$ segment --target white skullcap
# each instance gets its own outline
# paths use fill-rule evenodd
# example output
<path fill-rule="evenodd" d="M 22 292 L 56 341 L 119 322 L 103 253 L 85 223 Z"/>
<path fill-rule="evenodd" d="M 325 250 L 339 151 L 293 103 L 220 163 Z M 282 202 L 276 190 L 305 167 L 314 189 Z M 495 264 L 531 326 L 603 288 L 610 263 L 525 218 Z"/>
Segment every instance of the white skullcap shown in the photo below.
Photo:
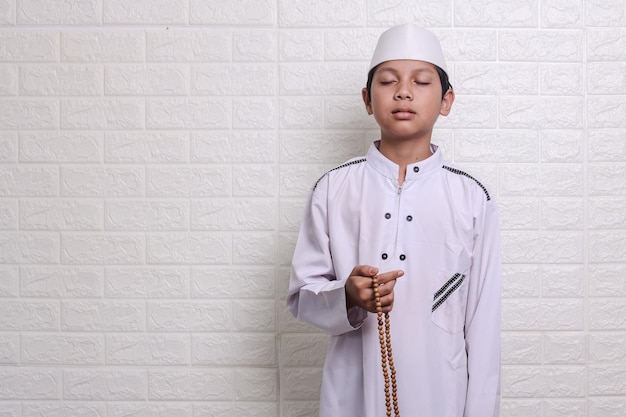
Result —
<path fill-rule="evenodd" d="M 445 61 L 439 40 L 432 32 L 413 24 L 402 24 L 391 28 L 382 33 L 380 36 L 371 61 L 369 69 L 370 70 L 381 63 L 392 60 L 417 60 L 431 63 L 441 68 L 447 73 Z"/>

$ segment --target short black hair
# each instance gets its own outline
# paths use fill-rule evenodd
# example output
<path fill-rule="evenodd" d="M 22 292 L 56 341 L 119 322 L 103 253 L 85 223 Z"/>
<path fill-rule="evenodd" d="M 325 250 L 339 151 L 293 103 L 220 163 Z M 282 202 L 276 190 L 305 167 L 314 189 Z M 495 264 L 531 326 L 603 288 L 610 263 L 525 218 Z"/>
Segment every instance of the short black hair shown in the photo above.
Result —
<path fill-rule="evenodd" d="M 448 90 L 453 88 L 449 81 L 449 78 L 447 74 L 443 69 L 436 65 L 432 64 L 436 70 L 439 75 L 442 87 L 442 100 Z M 378 64 L 369 71 L 366 85 L 367 95 L 368 99 L 371 100 L 371 87 L 373 80 L 374 73 L 381 64 Z"/>

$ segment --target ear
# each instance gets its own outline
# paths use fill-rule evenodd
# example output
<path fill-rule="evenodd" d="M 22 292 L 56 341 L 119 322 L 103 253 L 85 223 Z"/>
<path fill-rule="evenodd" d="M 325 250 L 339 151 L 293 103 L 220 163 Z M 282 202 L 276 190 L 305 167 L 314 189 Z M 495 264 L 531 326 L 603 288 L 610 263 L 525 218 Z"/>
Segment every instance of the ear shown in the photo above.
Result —
<path fill-rule="evenodd" d="M 451 110 L 451 108 L 455 98 L 455 94 L 453 90 L 449 89 L 445 94 L 443 98 L 441 103 L 440 114 L 443 116 L 448 116 Z"/>
<path fill-rule="evenodd" d="M 366 110 L 369 116 L 373 114 L 371 105 L 371 101 L 368 96 L 366 87 L 365 89 L 364 87 L 362 90 L 362 98 L 365 105 Z"/>

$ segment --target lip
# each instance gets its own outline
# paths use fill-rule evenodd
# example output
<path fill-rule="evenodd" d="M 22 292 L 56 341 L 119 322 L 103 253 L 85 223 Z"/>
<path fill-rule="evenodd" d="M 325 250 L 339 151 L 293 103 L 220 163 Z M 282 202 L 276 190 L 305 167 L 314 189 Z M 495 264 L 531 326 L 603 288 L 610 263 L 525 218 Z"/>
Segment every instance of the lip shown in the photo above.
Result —
<path fill-rule="evenodd" d="M 393 116 L 398 119 L 408 119 L 412 118 L 415 114 L 415 112 L 409 108 L 406 108 L 402 107 L 404 108 L 399 108 L 392 111 Z"/>

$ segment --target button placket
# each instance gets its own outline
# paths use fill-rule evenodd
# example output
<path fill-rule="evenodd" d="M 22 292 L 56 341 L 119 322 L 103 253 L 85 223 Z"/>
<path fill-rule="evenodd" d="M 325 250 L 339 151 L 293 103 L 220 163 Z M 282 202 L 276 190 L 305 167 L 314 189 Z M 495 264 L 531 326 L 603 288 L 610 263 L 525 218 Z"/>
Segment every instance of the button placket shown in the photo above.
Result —
<path fill-rule="evenodd" d="M 390 220 L 392 217 L 391 213 L 389 212 L 385 212 L 384 217 L 385 219 Z M 388 254 L 386 253 L 382 253 L 381 256 L 382 260 L 387 260 L 388 258 Z"/>

